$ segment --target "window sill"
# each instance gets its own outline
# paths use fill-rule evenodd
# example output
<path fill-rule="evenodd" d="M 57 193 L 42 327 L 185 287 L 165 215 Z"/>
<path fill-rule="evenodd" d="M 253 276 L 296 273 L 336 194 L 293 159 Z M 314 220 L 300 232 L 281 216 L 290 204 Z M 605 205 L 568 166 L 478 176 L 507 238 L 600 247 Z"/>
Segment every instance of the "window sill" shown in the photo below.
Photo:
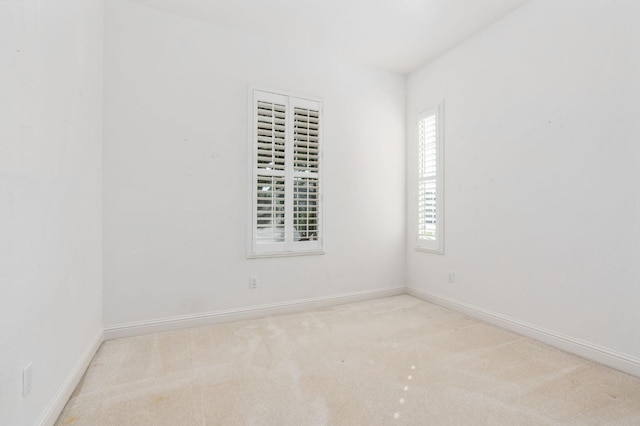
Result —
<path fill-rule="evenodd" d="M 436 254 L 443 255 L 444 253 L 443 249 L 431 249 L 423 247 L 417 246 L 415 248 L 416 251 L 421 252 Z"/>
<path fill-rule="evenodd" d="M 247 256 L 248 259 L 273 258 L 286 257 L 307 256 L 320 255 L 324 255 L 326 251 L 322 250 L 309 250 L 307 251 L 281 252 L 259 253 L 252 253 Z"/>

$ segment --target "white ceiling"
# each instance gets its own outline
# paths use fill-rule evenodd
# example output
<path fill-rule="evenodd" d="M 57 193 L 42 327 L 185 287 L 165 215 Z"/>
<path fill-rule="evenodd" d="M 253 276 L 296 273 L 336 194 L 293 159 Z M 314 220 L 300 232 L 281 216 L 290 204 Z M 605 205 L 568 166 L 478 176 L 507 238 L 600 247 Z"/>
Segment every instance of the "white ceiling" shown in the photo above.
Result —
<path fill-rule="evenodd" d="M 185 16 L 207 21 L 237 31 L 252 33 L 273 40 L 302 48 L 326 50 L 392 71 L 404 74 L 410 72 L 516 9 L 529 0 L 303 0 L 130 0 L 138 3 Z"/>

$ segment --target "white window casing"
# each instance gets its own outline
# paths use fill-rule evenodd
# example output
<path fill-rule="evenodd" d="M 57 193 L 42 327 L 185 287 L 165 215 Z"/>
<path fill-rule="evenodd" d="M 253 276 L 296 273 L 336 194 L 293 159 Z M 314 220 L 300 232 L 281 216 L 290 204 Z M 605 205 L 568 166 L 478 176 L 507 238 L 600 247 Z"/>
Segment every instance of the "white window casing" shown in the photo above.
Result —
<path fill-rule="evenodd" d="M 417 225 L 416 248 L 418 250 L 443 254 L 443 232 L 444 228 L 443 217 L 444 200 L 443 193 L 443 102 L 437 106 L 417 115 L 417 142 L 418 165 L 417 188 Z"/>
<path fill-rule="evenodd" d="M 251 213 L 249 257 L 282 256 L 322 253 L 322 182 L 321 178 L 322 154 L 322 106 L 321 101 L 261 90 L 251 89 L 250 94 L 251 124 L 250 128 L 251 138 Z"/>

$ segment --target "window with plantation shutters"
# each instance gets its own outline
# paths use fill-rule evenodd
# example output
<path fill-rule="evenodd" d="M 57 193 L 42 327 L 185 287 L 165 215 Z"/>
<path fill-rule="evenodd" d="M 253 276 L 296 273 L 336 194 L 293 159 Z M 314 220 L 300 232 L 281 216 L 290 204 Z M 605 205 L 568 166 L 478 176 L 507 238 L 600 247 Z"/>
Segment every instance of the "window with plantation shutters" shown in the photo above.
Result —
<path fill-rule="evenodd" d="M 252 179 L 251 243 L 250 256 L 322 253 L 321 216 L 321 130 L 322 110 L 320 102 L 261 90 L 253 90 L 251 108 L 252 157 L 251 161 Z"/>
<path fill-rule="evenodd" d="M 417 127 L 418 139 L 418 147 L 417 212 L 418 223 L 417 232 L 417 249 L 443 253 L 443 222 L 442 165 L 442 141 L 443 137 L 442 124 L 442 103 L 438 106 L 418 115 Z"/>

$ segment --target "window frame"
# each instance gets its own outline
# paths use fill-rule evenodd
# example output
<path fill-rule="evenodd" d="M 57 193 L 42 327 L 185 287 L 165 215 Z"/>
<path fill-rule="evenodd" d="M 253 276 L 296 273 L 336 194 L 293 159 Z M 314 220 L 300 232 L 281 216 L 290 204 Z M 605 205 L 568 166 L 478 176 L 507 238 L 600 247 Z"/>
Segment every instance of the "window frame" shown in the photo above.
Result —
<path fill-rule="evenodd" d="M 283 91 L 250 86 L 248 99 L 249 111 L 249 192 L 249 200 L 247 258 L 302 256 L 307 255 L 320 255 L 325 253 L 323 249 L 323 166 L 324 130 L 323 101 L 319 98 L 301 95 Z M 258 168 L 258 150 L 257 133 L 258 101 L 283 103 L 285 107 L 285 164 L 283 173 L 272 173 L 281 176 L 285 179 L 284 200 L 284 228 L 285 238 L 284 242 L 259 243 L 257 236 L 258 231 L 257 220 L 258 176 L 270 175 Z M 294 126 L 295 108 L 313 109 L 318 111 L 318 163 L 317 172 L 302 172 L 294 170 Z M 315 240 L 295 241 L 294 212 L 295 179 L 307 177 L 312 180 L 317 179 L 316 194 L 317 236 Z"/>
<path fill-rule="evenodd" d="M 415 199 L 417 203 L 416 208 L 416 244 L 415 249 L 419 251 L 437 254 L 444 254 L 444 137 L 444 101 L 442 101 L 435 106 L 417 114 L 416 125 L 416 152 L 418 159 L 417 163 Z M 420 131 L 420 125 L 422 121 L 435 115 L 435 144 L 436 156 L 435 163 L 436 173 L 429 177 L 421 177 L 420 173 L 423 159 L 420 155 L 421 148 Z M 420 235 L 421 206 L 420 201 L 421 182 L 435 182 L 435 197 L 436 203 L 435 216 L 435 237 L 432 239 L 424 237 Z"/>

